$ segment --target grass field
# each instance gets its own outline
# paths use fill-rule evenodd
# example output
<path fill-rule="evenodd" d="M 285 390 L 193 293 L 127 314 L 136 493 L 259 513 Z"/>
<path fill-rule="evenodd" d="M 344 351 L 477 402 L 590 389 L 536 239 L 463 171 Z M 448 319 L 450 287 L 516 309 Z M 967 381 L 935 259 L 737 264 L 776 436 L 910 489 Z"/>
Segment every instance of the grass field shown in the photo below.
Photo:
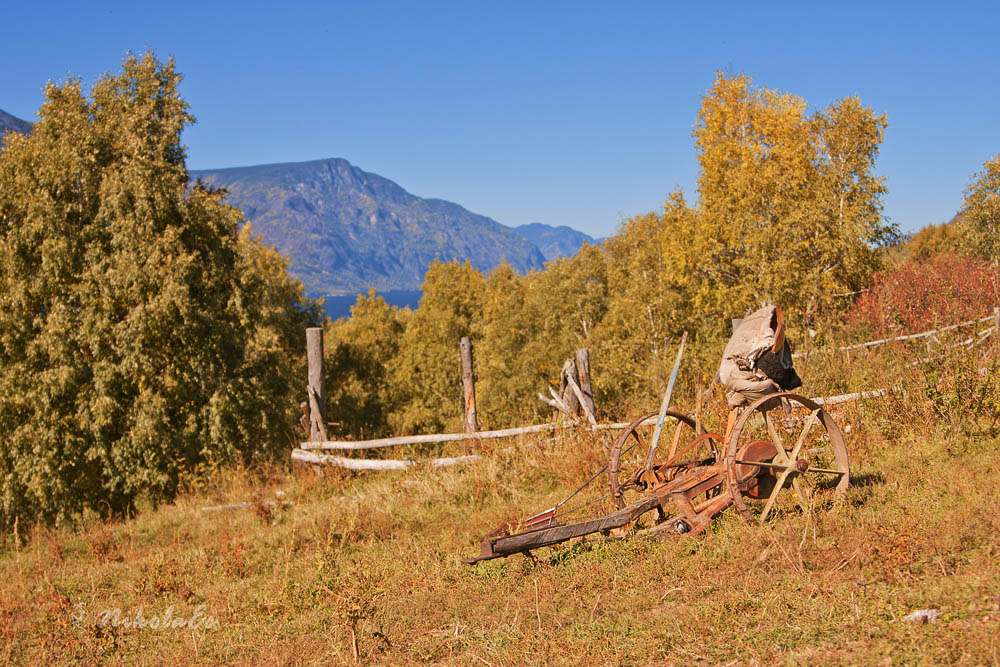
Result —
<path fill-rule="evenodd" d="M 462 468 L 318 477 L 308 469 L 267 473 L 220 472 L 196 485 L 170 506 L 143 507 L 132 520 L 110 523 L 92 516 L 76 529 L 22 528 L 7 540 L 0 562 L 0 610 L 3 662 L 354 664 L 729 664 L 998 664 L 1000 657 L 1000 442 L 993 434 L 960 428 L 961 420 L 922 420 L 917 428 L 894 405 L 874 401 L 840 411 L 838 420 L 847 427 L 855 483 L 838 507 L 783 512 L 763 526 L 745 523 L 729 509 L 702 536 L 575 543 L 469 567 L 460 560 L 477 553 L 477 541 L 494 525 L 548 507 L 602 464 L 609 437 L 569 432 L 556 437 L 500 441 L 481 463 Z M 906 622 L 903 617 L 918 609 L 942 611 L 936 623 Z M 202 506 L 246 502 L 251 507 L 203 512 Z"/>

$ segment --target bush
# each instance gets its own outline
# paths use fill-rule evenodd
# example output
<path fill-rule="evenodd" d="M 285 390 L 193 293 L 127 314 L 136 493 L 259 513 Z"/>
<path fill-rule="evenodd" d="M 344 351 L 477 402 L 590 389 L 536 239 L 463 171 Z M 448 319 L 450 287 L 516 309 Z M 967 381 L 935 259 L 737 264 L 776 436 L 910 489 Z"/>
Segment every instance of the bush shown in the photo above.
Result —
<path fill-rule="evenodd" d="M 939 257 L 929 262 L 906 262 L 892 270 L 876 275 L 869 290 L 858 299 L 848 315 L 848 322 L 876 337 L 885 337 L 919 331 L 985 316 L 1000 302 L 1000 270 L 985 261 L 952 255 Z"/>

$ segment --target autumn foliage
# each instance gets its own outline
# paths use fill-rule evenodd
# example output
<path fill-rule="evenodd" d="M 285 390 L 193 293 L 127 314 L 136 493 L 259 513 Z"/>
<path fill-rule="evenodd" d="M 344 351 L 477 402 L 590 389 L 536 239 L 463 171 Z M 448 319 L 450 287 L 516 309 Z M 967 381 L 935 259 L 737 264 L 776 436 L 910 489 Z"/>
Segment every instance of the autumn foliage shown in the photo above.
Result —
<path fill-rule="evenodd" d="M 406 315 L 371 296 L 360 298 L 349 321 L 332 324 L 328 332 L 328 357 L 336 370 L 326 384 L 347 393 L 332 408 L 344 434 L 441 431 L 460 428 L 462 403 L 457 348 L 459 337 L 470 336 L 475 343 L 479 426 L 497 428 L 548 417 L 549 408 L 537 398 L 577 347 L 589 347 L 598 403 L 605 416 L 622 418 L 657 404 L 657 395 L 669 378 L 678 339 L 684 330 L 691 333 L 684 372 L 689 385 L 695 373 L 713 373 L 733 319 L 766 302 L 781 303 L 795 328 L 828 314 L 841 315 L 850 303 L 833 295 L 863 288 L 881 265 L 880 247 L 896 233 L 880 214 L 886 183 L 872 172 L 887 121 L 853 98 L 842 99 L 819 112 L 809 112 L 804 99 L 755 86 L 747 75 L 719 75 L 704 98 L 693 135 L 700 165 L 697 200 L 691 203 L 680 190 L 670 193 L 662 209 L 625 219 L 611 239 L 523 276 L 502 265 L 486 276 L 466 265 L 436 262 L 428 269 L 418 310 Z M 366 361 L 359 346 L 391 355 Z"/>
<path fill-rule="evenodd" d="M 886 182 L 873 172 L 887 120 L 851 97 L 814 112 L 797 96 L 754 86 L 748 76 L 719 74 L 704 97 L 693 134 L 700 167 L 696 199 L 673 191 L 660 209 L 624 220 L 612 238 L 522 276 L 505 264 L 484 275 L 467 264 L 434 262 L 428 269 L 418 310 L 393 309 L 374 293 L 359 298 L 349 319 L 326 324 L 328 415 L 339 435 L 357 437 L 460 429 L 462 413 L 458 342 L 465 335 L 474 340 L 480 428 L 496 428 L 551 417 L 550 407 L 537 400 L 577 348 L 589 347 L 600 416 L 623 418 L 657 405 L 682 331 L 691 333 L 682 383 L 715 370 L 732 319 L 768 302 L 782 304 L 791 330 L 841 321 L 877 335 L 914 331 L 978 316 L 998 301 L 995 238 L 999 163 L 991 161 L 967 193 L 968 221 L 980 260 L 949 257 L 885 271 L 883 247 L 897 235 L 881 214 Z M 172 498 L 184 477 L 224 463 L 259 461 L 291 443 L 302 374 L 301 332 L 319 321 L 317 304 L 306 300 L 281 257 L 255 240 L 240 211 L 221 203 L 223 193 L 189 183 L 180 132 L 193 120 L 177 90 L 180 75 L 151 56 L 126 59 L 123 74 L 102 77 L 88 97 L 77 80 L 49 87 L 38 125 L 29 137 L 10 137 L 0 161 L 0 435 L 6 445 L 0 452 L 0 524 L 38 517 L 55 521 L 104 503 L 121 512 L 141 493 L 158 500 Z M 846 295 L 871 287 L 852 308 Z"/>
<path fill-rule="evenodd" d="M 859 297 L 848 316 L 848 321 L 877 338 L 915 332 L 982 317 L 992 311 L 992 306 L 1000 304 L 1000 267 L 977 258 L 954 255 L 945 255 L 925 262 L 909 261 L 891 270 L 877 274 L 868 290 Z"/>

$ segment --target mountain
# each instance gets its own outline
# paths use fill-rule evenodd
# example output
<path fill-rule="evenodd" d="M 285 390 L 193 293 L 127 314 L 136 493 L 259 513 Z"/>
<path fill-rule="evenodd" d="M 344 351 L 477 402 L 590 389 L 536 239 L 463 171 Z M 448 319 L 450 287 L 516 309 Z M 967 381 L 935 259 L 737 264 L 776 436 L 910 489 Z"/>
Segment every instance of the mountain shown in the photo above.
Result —
<path fill-rule="evenodd" d="M 311 296 L 361 292 L 372 286 L 381 291 L 398 291 L 403 302 L 413 301 L 430 261 L 468 260 L 477 270 L 488 271 L 504 260 L 520 272 L 543 267 L 544 261 L 575 254 L 584 242 L 595 243 L 594 238 L 565 226 L 555 227 L 535 222 L 512 229 L 451 202 L 414 196 L 389 179 L 360 170 L 341 158 L 314 161 L 211 170 L 190 170 L 191 177 L 228 190 L 227 202 L 242 209 L 256 232 L 290 260 L 290 271 L 302 280 Z M 34 124 L 0 110 L 0 138 L 7 130 L 29 134 Z"/>
<path fill-rule="evenodd" d="M 505 260 L 518 272 L 543 267 L 544 255 L 519 233 L 485 216 L 475 214 L 454 203 L 438 199 L 424 199 L 411 194 L 392 181 L 357 168 L 345 160 L 336 158 L 308 162 L 277 164 L 214 170 L 191 170 L 191 178 L 228 191 L 226 202 L 243 209 L 255 232 L 290 260 L 290 271 L 302 280 L 311 296 L 357 291 L 373 287 L 379 290 L 412 290 L 419 287 L 430 261 L 468 260 L 472 266 L 485 272 Z"/>
<path fill-rule="evenodd" d="M 30 133 L 32 128 L 32 123 L 22 120 L 11 115 L 0 109 L 0 139 L 9 130 L 26 134 Z"/>
<path fill-rule="evenodd" d="M 513 228 L 540 249 L 547 261 L 563 257 L 575 255 L 585 242 L 591 244 L 598 242 L 594 238 L 584 233 L 566 226 L 555 227 L 538 222 L 534 222 Z"/>

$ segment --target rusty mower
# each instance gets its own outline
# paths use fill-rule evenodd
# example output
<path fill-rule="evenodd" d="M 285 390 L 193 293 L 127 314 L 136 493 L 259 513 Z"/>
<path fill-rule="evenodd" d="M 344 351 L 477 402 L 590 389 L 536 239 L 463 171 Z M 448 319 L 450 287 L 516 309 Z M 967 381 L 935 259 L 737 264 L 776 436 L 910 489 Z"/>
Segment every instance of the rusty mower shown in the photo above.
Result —
<path fill-rule="evenodd" d="M 732 505 L 745 520 L 764 521 L 776 508 L 800 506 L 805 512 L 828 498 L 836 498 L 848 488 L 850 476 L 848 454 L 842 432 L 829 413 L 814 401 L 790 392 L 776 392 L 729 412 L 725 436 L 703 430 L 699 406 L 694 417 L 667 408 L 681 353 L 660 412 L 643 415 L 624 428 L 611 446 L 608 463 L 575 492 L 555 506 L 524 521 L 499 527 L 482 540 L 480 556 L 464 561 L 470 563 L 521 553 L 596 533 L 612 539 L 634 534 L 699 534 L 707 528 L 713 518 Z M 569 508 L 569 501 L 607 472 L 607 494 L 596 500 Z M 657 454 L 657 443 L 662 433 L 669 444 L 661 461 Z"/>

